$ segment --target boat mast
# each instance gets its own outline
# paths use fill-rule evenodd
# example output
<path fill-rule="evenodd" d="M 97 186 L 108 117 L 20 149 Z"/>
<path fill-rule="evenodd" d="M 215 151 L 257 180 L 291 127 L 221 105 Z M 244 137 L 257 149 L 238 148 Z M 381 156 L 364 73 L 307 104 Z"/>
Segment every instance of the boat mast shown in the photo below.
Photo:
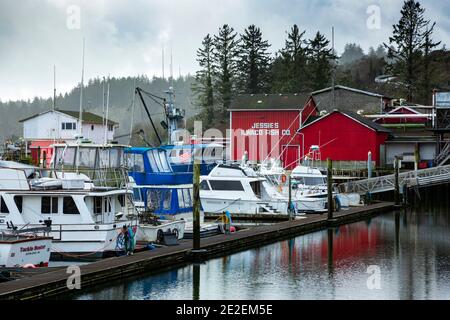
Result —
<path fill-rule="evenodd" d="M 104 143 L 106 146 L 107 142 L 108 126 L 108 124 L 109 109 L 110 97 L 110 80 L 108 76 L 107 92 L 106 105 L 106 109 L 105 126 Z"/>
<path fill-rule="evenodd" d="M 79 136 L 81 139 L 82 133 L 82 123 L 83 119 L 82 115 L 83 111 L 83 97 L 84 77 L 84 70 L 85 64 L 84 66 L 85 56 L 85 40 L 83 37 L 82 61 L 82 73 L 80 91 L 80 97 L 79 116 Z"/>

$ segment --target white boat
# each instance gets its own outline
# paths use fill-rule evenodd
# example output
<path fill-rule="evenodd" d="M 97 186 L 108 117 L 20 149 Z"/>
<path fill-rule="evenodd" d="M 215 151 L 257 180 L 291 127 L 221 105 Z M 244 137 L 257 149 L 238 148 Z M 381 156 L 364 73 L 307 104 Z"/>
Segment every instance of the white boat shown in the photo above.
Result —
<path fill-rule="evenodd" d="M 53 238 L 51 252 L 53 258 L 75 259 L 84 258 L 98 258 L 115 252 L 117 238 L 123 226 L 131 227 L 136 233 L 138 225 L 137 215 L 132 200 L 132 191 L 126 188 L 127 174 L 123 166 L 123 146 L 115 145 L 95 145 L 88 143 L 75 143 L 73 144 L 56 144 L 51 169 L 41 169 L 37 168 L 33 171 L 16 168 L 0 168 L 0 196 L 1 200 L 0 221 L 0 230 L 6 230 L 6 223 L 11 222 L 19 228 L 41 226 L 42 221 L 51 221 L 51 230 L 49 234 Z"/>
<path fill-rule="evenodd" d="M 31 232 L 28 228 L 24 230 L 12 230 L 0 232 L 0 267 L 12 268 L 19 267 L 31 268 L 40 267 L 48 267 L 50 256 L 50 251 L 52 242 L 52 238 L 47 236 L 38 236 L 35 232 Z M 49 230 L 43 230 L 44 232 Z"/>
<path fill-rule="evenodd" d="M 172 234 L 176 235 L 177 239 L 180 240 L 184 237 L 186 221 L 182 219 L 155 219 L 154 215 L 151 219 L 145 218 L 150 214 L 147 211 L 144 199 L 142 197 L 141 189 L 148 187 L 144 186 L 137 186 L 133 178 L 129 177 L 130 181 L 128 184 L 129 188 L 133 191 L 133 198 L 134 204 L 140 218 L 139 229 L 136 236 L 136 241 L 149 242 L 161 242 L 162 240 L 163 234 Z"/>
<path fill-rule="evenodd" d="M 240 166 L 218 165 L 212 170 L 208 176 L 201 176 L 200 195 L 201 203 L 205 213 L 215 213 L 219 214 L 228 210 L 231 214 L 288 214 L 288 198 L 277 191 L 265 178 L 258 176 L 254 170 L 247 166 Z M 321 199 L 301 198 L 303 199 L 292 199 L 292 203 L 298 212 L 325 210 L 325 202 Z"/>
<path fill-rule="evenodd" d="M 137 241 L 149 242 L 163 242 L 163 237 L 168 234 L 172 234 L 179 240 L 183 239 L 184 235 L 185 226 L 186 222 L 183 220 L 175 220 L 171 221 L 164 220 L 160 221 L 157 221 L 153 224 L 140 224 L 139 229 L 136 236 Z"/>

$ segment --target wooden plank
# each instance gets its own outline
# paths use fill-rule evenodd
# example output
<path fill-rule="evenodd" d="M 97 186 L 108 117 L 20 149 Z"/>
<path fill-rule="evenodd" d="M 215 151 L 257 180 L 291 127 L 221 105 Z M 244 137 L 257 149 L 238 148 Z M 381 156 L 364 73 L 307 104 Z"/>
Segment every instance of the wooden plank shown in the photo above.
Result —
<path fill-rule="evenodd" d="M 208 250 L 203 258 L 210 258 L 248 249 L 275 242 L 280 239 L 324 229 L 328 227 L 360 220 L 372 215 L 393 209 L 393 203 L 377 203 L 370 206 L 353 208 L 349 210 L 335 213 L 333 221 L 328 221 L 326 215 L 313 214 L 304 219 L 282 222 L 271 225 L 265 225 L 243 230 L 229 235 L 219 235 L 201 239 L 201 248 Z M 81 288 L 88 288 L 100 283 L 147 272 L 153 272 L 189 263 L 191 258 L 192 240 L 183 240 L 176 246 L 162 247 L 155 250 L 142 252 L 129 256 L 115 257 L 80 266 L 81 274 Z M 0 299 L 35 299 L 70 292 L 66 284 L 69 274 L 64 269 L 44 273 L 40 273 L 30 277 L 0 284 Z"/>

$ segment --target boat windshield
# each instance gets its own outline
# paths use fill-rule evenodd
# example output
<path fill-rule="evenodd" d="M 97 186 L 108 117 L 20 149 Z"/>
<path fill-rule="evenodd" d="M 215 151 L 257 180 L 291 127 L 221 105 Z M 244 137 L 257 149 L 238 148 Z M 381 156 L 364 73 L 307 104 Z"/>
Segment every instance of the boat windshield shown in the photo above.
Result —
<path fill-rule="evenodd" d="M 299 177 L 295 178 L 295 179 L 298 184 L 299 184 L 311 186 L 318 185 L 323 185 L 327 184 L 327 180 L 326 177 Z"/>
<path fill-rule="evenodd" d="M 124 163 L 123 148 L 119 147 L 104 147 L 82 146 L 56 146 L 55 150 L 54 169 L 63 169 L 68 170 L 77 168 L 80 169 L 114 169 L 123 167 Z"/>

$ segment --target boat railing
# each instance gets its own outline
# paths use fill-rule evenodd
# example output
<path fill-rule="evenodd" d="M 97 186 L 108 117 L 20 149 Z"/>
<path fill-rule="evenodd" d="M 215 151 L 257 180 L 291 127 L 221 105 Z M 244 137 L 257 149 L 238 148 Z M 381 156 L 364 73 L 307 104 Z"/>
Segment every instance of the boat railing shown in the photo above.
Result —
<path fill-rule="evenodd" d="M 129 181 L 128 173 L 126 168 L 122 167 L 120 168 L 94 169 L 86 168 L 71 168 L 57 169 L 37 168 L 30 174 L 19 168 L 5 168 L 5 169 L 23 172 L 23 174 L 4 176 L 0 177 L 0 187 L 5 190 L 25 189 L 30 190 L 37 189 L 41 190 L 64 189 L 85 189 L 85 184 L 88 183 L 91 189 L 101 188 L 102 189 L 121 189 L 126 188 Z"/>

